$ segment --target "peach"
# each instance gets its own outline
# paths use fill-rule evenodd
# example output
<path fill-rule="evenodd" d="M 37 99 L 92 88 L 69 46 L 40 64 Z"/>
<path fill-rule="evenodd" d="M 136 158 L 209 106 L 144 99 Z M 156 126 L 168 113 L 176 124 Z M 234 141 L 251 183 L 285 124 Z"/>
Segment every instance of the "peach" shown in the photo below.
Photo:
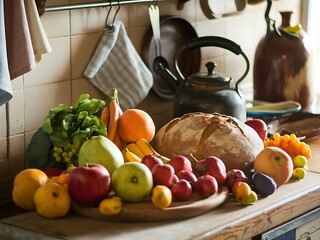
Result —
<path fill-rule="evenodd" d="M 293 163 L 292 159 L 285 151 L 278 147 L 271 146 L 263 149 L 256 157 L 254 163 L 254 171 L 263 173 L 271 177 L 276 183 L 278 188 L 279 187 L 284 184 L 289 180 L 292 175 L 293 171 Z"/>

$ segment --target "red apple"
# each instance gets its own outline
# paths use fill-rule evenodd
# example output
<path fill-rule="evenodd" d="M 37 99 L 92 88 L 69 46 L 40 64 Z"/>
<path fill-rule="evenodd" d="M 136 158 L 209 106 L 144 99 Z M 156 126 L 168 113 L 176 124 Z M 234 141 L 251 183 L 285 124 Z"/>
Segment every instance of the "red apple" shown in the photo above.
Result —
<path fill-rule="evenodd" d="M 247 177 L 243 171 L 238 169 L 231 169 L 227 171 L 227 177 L 226 184 L 230 192 L 232 191 L 233 185 L 237 182 L 244 182 L 248 183 L 249 182 Z"/>
<path fill-rule="evenodd" d="M 111 189 L 111 178 L 109 173 L 107 169 L 103 166 L 99 164 L 89 164 L 88 166 L 84 166 L 78 167 L 73 170 L 69 173 L 69 177 L 68 188 L 70 195 L 73 200 L 80 205 L 87 207 L 92 207 L 97 205 L 100 201 L 108 196 Z"/>
<path fill-rule="evenodd" d="M 199 161 L 198 161 L 195 167 L 196 172 L 198 172 L 200 176 L 205 175 L 210 175 L 214 177 L 218 183 L 218 186 L 221 187 L 226 182 L 227 176 L 225 164 L 223 162 L 220 158 L 213 156 L 209 156 L 204 159 Z"/>
<path fill-rule="evenodd" d="M 169 187 L 173 186 L 173 185 L 179 181 L 179 179 L 177 175 L 175 174 L 174 173 L 173 179 Z"/>
<path fill-rule="evenodd" d="M 245 122 L 245 124 L 251 127 L 256 131 L 259 136 L 263 141 L 266 140 L 268 132 L 267 124 L 261 119 L 257 119 L 259 118 L 255 119 L 250 119 Z"/>
<path fill-rule="evenodd" d="M 181 179 L 170 188 L 173 198 L 178 201 L 185 201 L 189 200 L 192 196 L 192 187 L 190 183 L 186 180 L 185 179 Z"/>
<path fill-rule="evenodd" d="M 155 156 L 156 155 L 149 154 L 147 155 L 146 155 L 142 158 L 141 163 L 145 164 L 151 171 L 153 167 L 154 166 L 157 164 L 163 164 L 162 160 Z"/>
<path fill-rule="evenodd" d="M 194 185 L 195 187 L 195 191 L 201 196 L 199 197 L 205 198 L 209 197 L 214 194 L 217 193 L 218 189 L 218 184 L 216 180 L 213 176 L 209 175 L 203 175 L 198 178 Z"/>
<path fill-rule="evenodd" d="M 174 169 L 176 174 L 182 170 L 187 170 L 192 171 L 192 166 L 190 160 L 186 157 L 182 155 L 176 155 L 170 159 L 169 163 Z"/>
<path fill-rule="evenodd" d="M 190 182 L 192 186 L 193 186 L 196 181 L 197 181 L 197 177 L 196 176 L 192 171 L 188 170 L 182 170 L 177 173 L 177 177 L 180 179 L 184 179 Z"/>
<path fill-rule="evenodd" d="M 154 185 L 164 185 L 168 187 L 171 185 L 174 178 L 174 170 L 172 166 L 168 164 L 156 164 L 152 169 L 151 171 L 152 173 Z"/>

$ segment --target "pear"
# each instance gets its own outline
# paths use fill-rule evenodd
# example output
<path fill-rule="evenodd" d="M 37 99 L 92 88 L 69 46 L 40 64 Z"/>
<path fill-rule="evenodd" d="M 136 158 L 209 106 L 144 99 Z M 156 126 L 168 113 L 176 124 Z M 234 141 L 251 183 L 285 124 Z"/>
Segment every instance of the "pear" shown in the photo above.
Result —
<path fill-rule="evenodd" d="M 79 154 L 79 166 L 85 166 L 89 163 L 98 163 L 104 166 L 108 171 L 111 176 L 115 169 L 124 164 L 124 159 L 122 154 L 118 147 L 110 140 L 102 135 L 93 136 L 84 142 L 80 149 Z"/>

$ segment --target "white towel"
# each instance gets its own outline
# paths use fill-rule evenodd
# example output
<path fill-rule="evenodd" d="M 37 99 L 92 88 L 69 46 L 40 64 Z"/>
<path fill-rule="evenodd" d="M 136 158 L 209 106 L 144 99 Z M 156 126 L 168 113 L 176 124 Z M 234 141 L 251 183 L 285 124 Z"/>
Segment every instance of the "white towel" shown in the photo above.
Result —
<path fill-rule="evenodd" d="M 84 72 L 85 77 L 89 79 L 90 82 L 104 93 L 104 94 L 109 95 L 112 88 L 117 88 L 119 91 L 119 99 L 121 108 L 125 110 L 136 107 L 148 94 L 153 84 L 153 79 L 152 74 L 137 52 L 127 34 L 124 26 L 121 21 L 115 21 L 113 26 L 115 30 L 111 32 L 107 29 L 103 32 L 102 36 L 92 58 L 88 64 Z"/>
<path fill-rule="evenodd" d="M 7 59 L 6 43 L 5 34 L 4 13 L 4 7 L 3 0 L 0 0 L 0 54 L 0 106 L 1 106 L 7 102 L 13 97 L 12 88 L 9 71 Z"/>
<path fill-rule="evenodd" d="M 40 19 L 35 1 L 25 0 L 24 1 L 26 10 L 26 14 L 32 43 L 34 54 L 37 58 L 43 54 L 51 52 L 52 50 L 43 27 Z"/>

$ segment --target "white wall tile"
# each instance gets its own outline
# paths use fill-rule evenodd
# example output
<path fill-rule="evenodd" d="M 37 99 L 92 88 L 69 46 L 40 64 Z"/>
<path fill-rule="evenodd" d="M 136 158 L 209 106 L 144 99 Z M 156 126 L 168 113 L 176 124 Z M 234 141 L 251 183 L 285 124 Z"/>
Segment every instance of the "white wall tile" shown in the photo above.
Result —
<path fill-rule="evenodd" d="M 0 159 L 6 159 L 8 158 L 7 149 L 7 141 L 8 141 L 6 137 L 1 137 L 0 140 Z"/>
<path fill-rule="evenodd" d="M 48 12 L 41 16 L 41 21 L 45 31 L 47 37 L 50 38 L 64 37 L 69 36 L 70 32 L 70 25 L 69 12 L 67 11 L 59 11 L 57 12 Z"/>
<path fill-rule="evenodd" d="M 244 51 L 253 49 L 252 43 L 253 41 L 254 32 L 252 31 L 254 22 L 254 15 L 250 13 L 247 14 L 234 16 L 228 18 L 228 21 L 226 21 L 226 38 L 227 38 L 237 43 Z"/>
<path fill-rule="evenodd" d="M 105 23 L 112 24 L 115 15 L 115 20 L 119 20 L 123 22 L 126 27 L 128 24 L 128 6 L 121 6 L 119 12 L 116 14 L 118 8 L 117 6 L 113 6 L 108 17 L 109 7 L 94 8 L 75 10 L 71 11 L 71 35 L 89 33 L 102 31 L 105 26 Z"/>
<path fill-rule="evenodd" d="M 7 126 L 8 122 L 7 124 L 6 108 L 7 104 L 2 104 L 4 105 L 0 106 L 0 114 L 1 118 L 0 123 L 1 121 L 0 128 L 0 139 L 6 137 L 7 135 Z"/>
<path fill-rule="evenodd" d="M 9 155 L 12 174 L 15 175 L 21 171 L 26 168 L 25 154 L 25 150 L 24 145 L 25 147 L 24 138 L 24 134 L 20 134 L 18 135 L 10 136 L 9 139 Z"/>
<path fill-rule="evenodd" d="M 145 4 L 141 4 L 139 5 L 130 5 L 129 8 L 129 12 L 128 27 L 133 27 L 150 26 L 149 11 L 148 12 L 149 5 Z M 160 16 L 162 11 L 161 7 L 161 4 L 157 5 L 159 6 Z"/>
<path fill-rule="evenodd" d="M 42 126 L 43 120 L 45 116 L 47 116 L 50 109 L 57 106 L 62 103 L 69 105 L 71 104 L 71 86 L 70 81 L 64 81 L 62 82 L 43 85 L 27 88 L 24 90 L 25 108 L 25 131 L 29 131 L 37 129 Z"/>
<path fill-rule="evenodd" d="M 14 90 L 23 89 L 23 76 L 19 76 L 21 77 L 18 77 L 14 79 L 11 81 L 13 91 Z"/>
<path fill-rule="evenodd" d="M 14 95 L 13 99 L 9 102 L 9 123 L 10 121 L 9 128 L 9 132 L 10 136 L 15 135 L 19 133 L 24 133 L 24 98 L 23 89 L 19 89 L 14 91 Z"/>
<path fill-rule="evenodd" d="M 41 61 L 37 65 L 35 69 L 28 73 L 24 75 L 24 87 L 28 87 L 40 85 L 44 84 L 48 84 L 65 80 L 70 78 L 70 48 L 69 37 L 58 38 L 50 39 L 50 43 L 52 48 L 52 52 L 47 54 L 43 54 Z"/>
<path fill-rule="evenodd" d="M 128 36 L 139 54 L 141 54 L 143 47 L 146 46 L 144 42 L 145 40 L 146 42 L 146 33 L 149 28 L 147 27 L 131 27 L 133 28 L 128 28 L 127 31 Z"/>
<path fill-rule="evenodd" d="M 71 65 L 72 63 L 71 79 L 79 78 L 83 77 L 83 73 L 93 54 L 98 44 L 100 39 L 101 33 L 93 33 L 89 34 L 81 35 L 76 35 L 71 37 Z"/>
<path fill-rule="evenodd" d="M 96 98 L 106 100 L 109 94 L 108 92 L 107 95 L 104 94 L 87 80 L 88 79 L 81 78 L 80 79 L 76 79 L 72 80 L 72 104 L 76 102 L 80 96 L 81 94 L 86 93 L 90 94 L 90 98 Z"/>

